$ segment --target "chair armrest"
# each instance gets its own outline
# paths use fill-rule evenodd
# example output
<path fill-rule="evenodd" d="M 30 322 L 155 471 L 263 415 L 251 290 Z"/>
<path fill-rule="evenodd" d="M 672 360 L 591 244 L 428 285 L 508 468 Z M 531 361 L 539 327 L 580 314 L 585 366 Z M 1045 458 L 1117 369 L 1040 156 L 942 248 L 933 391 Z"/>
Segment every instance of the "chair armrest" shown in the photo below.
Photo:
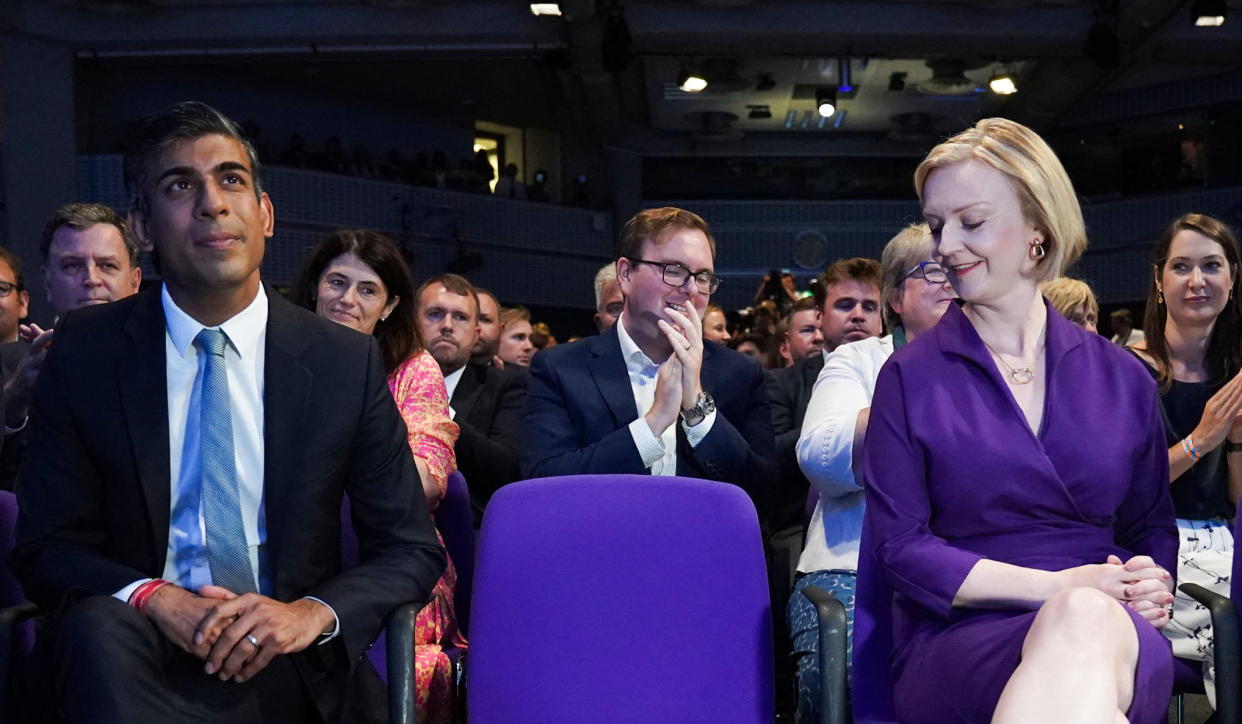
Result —
<path fill-rule="evenodd" d="M 816 608 L 818 623 L 818 646 L 820 685 L 820 724 L 845 724 L 849 721 L 847 673 L 847 638 L 848 630 L 846 609 L 843 603 L 818 587 L 807 585 L 801 591 Z"/>
<path fill-rule="evenodd" d="M 416 724 L 415 700 L 415 628 L 417 615 L 425 604 L 415 603 L 406 603 L 393 610 L 386 627 L 388 708 L 390 724 Z"/>
<path fill-rule="evenodd" d="M 1215 593 L 1197 584 L 1188 583 L 1180 585 L 1178 589 L 1206 607 L 1210 614 L 1213 629 L 1216 696 L 1216 721 L 1220 724 L 1242 724 L 1242 642 L 1239 635 L 1239 624 L 1236 606 L 1231 599 Z"/>

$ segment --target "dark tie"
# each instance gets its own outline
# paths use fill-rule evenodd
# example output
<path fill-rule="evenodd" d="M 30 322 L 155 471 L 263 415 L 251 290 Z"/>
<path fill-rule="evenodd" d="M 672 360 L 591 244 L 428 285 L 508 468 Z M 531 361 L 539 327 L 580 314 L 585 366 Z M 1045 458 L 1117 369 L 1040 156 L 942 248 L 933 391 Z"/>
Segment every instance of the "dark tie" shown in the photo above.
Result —
<path fill-rule="evenodd" d="M 256 591 L 255 577 L 252 570 L 242 517 L 232 435 L 231 408 L 224 354 L 227 343 L 227 336 L 219 329 L 203 329 L 193 340 L 203 358 L 199 371 L 202 381 L 199 415 L 200 432 L 201 492 L 208 557 L 213 583 L 238 594 Z"/>

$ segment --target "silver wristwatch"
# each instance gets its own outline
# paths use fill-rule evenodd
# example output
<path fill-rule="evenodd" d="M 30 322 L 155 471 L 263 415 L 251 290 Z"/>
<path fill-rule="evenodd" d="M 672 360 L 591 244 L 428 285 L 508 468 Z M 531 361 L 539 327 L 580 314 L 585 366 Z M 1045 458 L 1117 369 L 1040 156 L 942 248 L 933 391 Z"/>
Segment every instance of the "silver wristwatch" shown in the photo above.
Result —
<path fill-rule="evenodd" d="M 713 399 L 706 391 L 700 393 L 695 405 L 687 409 L 681 410 L 680 415 L 682 420 L 687 427 L 692 427 L 703 421 L 707 415 L 717 410 Z"/>

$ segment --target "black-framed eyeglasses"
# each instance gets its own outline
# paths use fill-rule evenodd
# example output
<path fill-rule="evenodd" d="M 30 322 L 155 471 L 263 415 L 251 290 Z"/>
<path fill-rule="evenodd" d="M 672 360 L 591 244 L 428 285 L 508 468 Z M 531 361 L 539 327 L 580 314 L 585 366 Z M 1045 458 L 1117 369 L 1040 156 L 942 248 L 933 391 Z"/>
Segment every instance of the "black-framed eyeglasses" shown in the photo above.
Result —
<path fill-rule="evenodd" d="M 947 273 L 940 265 L 934 262 L 924 261 L 911 268 L 902 277 L 903 280 L 907 278 L 922 278 L 927 284 L 943 284 L 948 281 Z"/>
<path fill-rule="evenodd" d="M 0 281 L 0 298 L 7 297 L 15 291 L 20 291 L 19 285 L 10 282 Z"/>
<path fill-rule="evenodd" d="M 670 286 L 679 287 L 683 286 L 689 278 L 693 277 L 697 291 L 708 294 L 713 294 L 718 289 L 722 279 L 713 273 L 705 271 L 694 273 L 680 263 L 674 262 L 659 262 L 633 258 L 628 258 L 632 262 L 638 264 L 648 264 L 662 268 L 662 280 Z"/>

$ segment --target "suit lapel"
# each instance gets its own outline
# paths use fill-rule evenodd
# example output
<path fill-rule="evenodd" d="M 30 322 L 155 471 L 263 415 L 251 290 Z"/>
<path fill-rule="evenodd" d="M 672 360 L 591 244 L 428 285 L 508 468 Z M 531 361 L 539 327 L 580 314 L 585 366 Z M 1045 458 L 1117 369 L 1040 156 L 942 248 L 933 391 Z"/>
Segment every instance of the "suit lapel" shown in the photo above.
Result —
<path fill-rule="evenodd" d="M 488 367 L 467 363 L 459 380 L 450 403 L 456 415 L 468 420 L 482 394 L 485 384 Z"/>
<path fill-rule="evenodd" d="M 587 341 L 591 346 L 592 357 L 588 362 L 588 368 L 615 421 L 626 425 L 638 415 L 626 365 L 623 359 L 615 324 L 602 334 Z"/>
<path fill-rule="evenodd" d="M 115 361 L 124 417 L 148 514 L 147 519 L 155 546 L 154 553 L 158 559 L 152 569 L 162 569 L 167 550 L 171 493 L 165 338 L 166 330 L 159 286 L 153 286 L 138 299 L 125 326 L 129 341 Z"/>
<path fill-rule="evenodd" d="M 298 452 L 303 444 L 301 431 L 306 423 L 313 374 L 301 359 L 307 343 L 302 322 L 297 319 L 298 310 L 272 289 L 268 288 L 269 316 L 266 334 L 264 374 L 264 507 L 267 530 L 268 559 L 272 565 L 272 581 L 279 592 L 280 584 L 275 567 L 280 558 L 280 549 L 286 533 L 290 496 L 296 491 L 303 472 Z"/>

